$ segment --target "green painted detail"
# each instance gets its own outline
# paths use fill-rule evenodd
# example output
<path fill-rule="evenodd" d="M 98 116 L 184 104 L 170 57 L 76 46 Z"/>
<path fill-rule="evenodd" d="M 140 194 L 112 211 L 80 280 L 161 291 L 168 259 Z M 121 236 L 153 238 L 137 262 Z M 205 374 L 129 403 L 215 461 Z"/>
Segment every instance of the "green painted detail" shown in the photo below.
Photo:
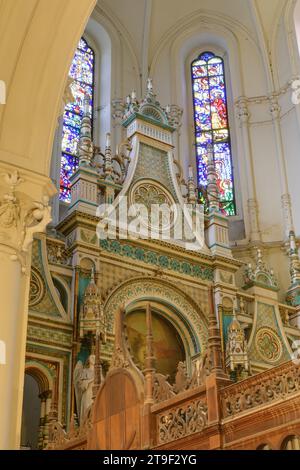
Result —
<path fill-rule="evenodd" d="M 81 275 L 79 275 L 78 292 L 77 312 L 79 316 L 80 311 L 80 308 L 83 303 L 84 294 L 87 287 L 90 281 L 90 279 L 89 277 L 85 277 Z"/>
<path fill-rule="evenodd" d="M 121 256 L 144 262 L 144 263 L 149 264 L 183 274 L 196 278 L 209 281 L 213 281 L 214 278 L 213 273 L 213 269 L 205 265 L 195 264 L 168 256 L 159 254 L 160 253 L 129 245 L 122 244 L 116 240 L 100 240 L 100 246 L 103 250 Z"/>
<path fill-rule="evenodd" d="M 266 304 L 262 302 L 257 302 L 257 311 L 256 318 L 254 322 L 254 326 L 255 330 L 251 344 L 248 350 L 250 359 L 257 362 L 265 363 L 274 365 L 274 366 L 287 361 L 291 359 L 289 352 L 286 347 L 285 341 L 283 341 L 284 331 L 279 323 L 277 314 L 276 313 L 274 305 Z M 263 358 L 261 351 L 265 353 L 271 353 L 276 348 L 282 352 L 278 356 L 274 356 L 274 360 L 267 357 Z M 266 330 L 270 330 L 270 337 L 263 338 L 263 340 L 259 337 L 260 332 Z"/>
<path fill-rule="evenodd" d="M 298 307 L 300 304 L 300 286 L 298 282 L 293 284 L 292 284 L 287 293 L 287 297 L 286 298 L 287 304 L 292 306 L 294 307 Z"/>
<path fill-rule="evenodd" d="M 261 288 L 269 290 L 274 292 L 278 292 L 280 288 L 276 287 L 269 286 L 265 284 L 258 281 L 252 281 L 254 282 L 249 282 L 242 287 L 244 291 L 245 290 L 249 290 L 248 289 L 253 287 L 254 286 L 261 287 Z"/>
<path fill-rule="evenodd" d="M 216 243 L 215 243 L 211 245 L 209 245 L 209 247 L 210 249 L 216 246 L 227 249 L 230 249 L 228 245 Z"/>
<path fill-rule="evenodd" d="M 234 317 L 233 316 L 232 311 L 231 313 L 224 311 L 222 313 L 222 322 L 223 340 L 224 348 L 226 348 L 227 341 L 228 337 L 228 329 Z"/>

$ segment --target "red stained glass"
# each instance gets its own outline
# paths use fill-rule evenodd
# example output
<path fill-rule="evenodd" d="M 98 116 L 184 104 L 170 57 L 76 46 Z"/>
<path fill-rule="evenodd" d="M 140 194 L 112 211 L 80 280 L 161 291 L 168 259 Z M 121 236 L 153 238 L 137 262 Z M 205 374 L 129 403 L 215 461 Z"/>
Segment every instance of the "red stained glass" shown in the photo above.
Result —
<path fill-rule="evenodd" d="M 87 93 L 90 97 L 90 115 L 92 118 L 93 102 L 94 63 L 94 53 L 85 40 L 81 37 L 70 68 L 69 75 L 74 81 L 71 86 L 74 98 L 73 102 L 67 104 L 65 108 L 63 119 L 62 152 L 60 178 L 60 200 L 66 202 L 70 202 L 71 198 L 70 187 L 70 178 L 77 168 L 78 164 L 77 152 L 79 139 L 81 122 L 83 114 L 83 106 L 84 98 Z"/>
<path fill-rule="evenodd" d="M 234 189 L 228 115 L 226 95 L 223 59 L 209 52 L 206 52 L 198 57 L 192 64 L 193 93 L 196 151 L 197 158 L 198 178 L 199 185 L 203 187 L 207 187 L 207 144 L 213 144 L 215 164 L 217 175 L 217 182 L 219 189 L 221 210 L 228 215 L 235 215 Z"/>

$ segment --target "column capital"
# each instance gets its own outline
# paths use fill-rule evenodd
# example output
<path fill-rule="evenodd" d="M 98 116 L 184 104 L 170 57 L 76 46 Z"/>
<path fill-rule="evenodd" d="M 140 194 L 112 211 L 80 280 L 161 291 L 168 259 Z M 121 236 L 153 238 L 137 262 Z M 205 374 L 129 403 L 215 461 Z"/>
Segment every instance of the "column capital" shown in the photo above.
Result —
<path fill-rule="evenodd" d="M 271 95 L 268 97 L 269 101 L 269 110 L 272 116 L 273 120 L 275 120 L 279 119 L 281 110 L 281 108 L 278 102 L 278 97 L 275 95 Z"/>
<path fill-rule="evenodd" d="M 49 197 L 55 193 L 54 186 L 49 185 L 49 179 L 44 177 L 33 174 L 26 171 L 22 172 L 12 167 L 10 168 L 0 164 L 0 249 L 10 256 L 11 260 L 20 262 L 22 267 L 22 272 L 26 272 L 29 265 L 28 254 L 35 233 L 43 232 L 50 221 L 51 223 L 51 208 L 49 204 Z"/>
<path fill-rule="evenodd" d="M 125 106 L 122 98 L 116 98 L 112 100 L 112 118 L 116 127 L 116 125 L 120 126 L 122 124 L 125 108 Z"/>
<path fill-rule="evenodd" d="M 168 105 L 165 110 L 171 125 L 174 129 L 179 130 L 182 124 L 183 109 L 177 105 L 173 104 L 174 105 Z"/>
<path fill-rule="evenodd" d="M 248 107 L 248 99 L 245 97 L 239 97 L 237 101 L 236 100 L 237 116 L 242 124 L 244 124 L 248 123 L 251 115 L 249 110 Z"/>

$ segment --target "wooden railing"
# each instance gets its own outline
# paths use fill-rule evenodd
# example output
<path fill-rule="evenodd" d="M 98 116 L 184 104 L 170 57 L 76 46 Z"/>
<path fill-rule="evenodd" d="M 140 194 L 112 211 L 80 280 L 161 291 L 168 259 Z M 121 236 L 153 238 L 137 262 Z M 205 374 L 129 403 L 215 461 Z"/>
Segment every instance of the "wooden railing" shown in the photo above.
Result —
<path fill-rule="evenodd" d="M 205 387 L 197 387 L 199 388 L 183 392 L 168 400 L 152 406 L 151 411 L 155 414 L 156 424 L 156 445 L 165 444 L 201 431 L 207 426 L 208 412 L 206 398 L 206 391 Z"/>
<path fill-rule="evenodd" d="M 282 400 L 296 394 L 300 393 L 300 365 L 296 365 L 292 360 L 277 367 L 256 375 L 238 383 L 224 388 L 220 393 L 223 418 L 232 417 L 244 412 L 278 401 Z"/>

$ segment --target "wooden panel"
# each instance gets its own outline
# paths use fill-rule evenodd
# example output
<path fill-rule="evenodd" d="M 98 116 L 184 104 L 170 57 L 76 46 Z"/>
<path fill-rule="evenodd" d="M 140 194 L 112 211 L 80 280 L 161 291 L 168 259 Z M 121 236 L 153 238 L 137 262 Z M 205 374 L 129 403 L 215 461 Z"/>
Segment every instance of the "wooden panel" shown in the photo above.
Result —
<path fill-rule="evenodd" d="M 140 431 L 140 405 L 135 384 L 133 379 L 129 373 L 123 370 L 118 371 L 118 372 L 108 376 L 99 394 L 96 399 L 94 411 L 94 420 L 92 434 L 90 441 L 90 448 L 106 450 L 140 448 L 141 444 Z"/>

